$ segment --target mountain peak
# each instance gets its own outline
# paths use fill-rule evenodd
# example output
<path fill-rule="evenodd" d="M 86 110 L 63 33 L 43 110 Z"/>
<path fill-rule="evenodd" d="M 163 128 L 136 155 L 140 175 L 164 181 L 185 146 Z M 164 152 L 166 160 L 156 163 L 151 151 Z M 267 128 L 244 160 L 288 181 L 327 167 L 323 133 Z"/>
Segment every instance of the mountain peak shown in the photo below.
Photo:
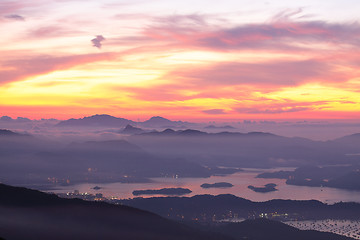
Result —
<path fill-rule="evenodd" d="M 129 124 L 127 125 L 126 126 L 122 131 L 118 132 L 124 134 L 136 134 L 143 133 L 144 131 L 143 129 L 136 127 L 133 126 Z"/>

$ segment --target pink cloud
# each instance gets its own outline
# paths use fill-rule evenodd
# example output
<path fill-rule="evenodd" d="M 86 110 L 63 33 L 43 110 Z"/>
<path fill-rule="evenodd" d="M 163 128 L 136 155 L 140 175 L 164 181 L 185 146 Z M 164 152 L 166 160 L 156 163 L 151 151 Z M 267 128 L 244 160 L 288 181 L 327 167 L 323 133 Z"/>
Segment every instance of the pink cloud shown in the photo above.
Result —
<path fill-rule="evenodd" d="M 35 29 L 31 29 L 29 32 L 27 37 L 36 38 L 43 38 L 62 37 L 72 35 L 78 35 L 84 32 L 65 28 L 64 27 L 51 25 L 52 26 L 47 26 L 39 27 Z"/>
<path fill-rule="evenodd" d="M 211 65 L 200 67 L 194 66 L 176 70 L 170 73 L 168 78 L 176 78 L 188 81 L 198 85 L 216 86 L 227 85 L 238 85 L 277 86 L 292 86 L 301 84 L 307 82 L 342 82 L 348 80 L 348 74 L 335 71 L 330 63 L 316 60 L 308 60 L 304 61 L 272 61 L 260 63 L 244 63 L 232 62 L 218 63 Z"/>
<path fill-rule="evenodd" d="M 156 20 L 156 24 L 152 25 L 144 30 L 143 34 L 149 38 L 154 40 L 177 43 L 179 47 L 198 48 L 205 48 L 220 51 L 239 49 L 243 49 L 294 50 L 307 50 L 294 45 L 293 43 L 345 43 L 358 46 L 360 42 L 360 23 L 330 23 L 322 21 L 293 21 L 290 19 L 291 13 L 286 14 L 282 14 L 268 23 L 244 24 L 229 28 L 208 24 L 208 16 L 196 15 L 178 15 L 160 18 Z"/>
<path fill-rule="evenodd" d="M 9 60 L 0 62 L 1 66 L 9 70 L 4 70 L 0 71 L 0 84 L 9 82 L 22 80 L 29 77 L 44 74 L 55 71 L 68 69 L 76 66 L 93 62 L 109 60 L 113 59 L 117 56 L 113 53 L 100 53 L 98 54 L 90 54 L 67 56 L 60 57 L 44 56 L 39 56 L 26 59 L 21 59 Z"/>

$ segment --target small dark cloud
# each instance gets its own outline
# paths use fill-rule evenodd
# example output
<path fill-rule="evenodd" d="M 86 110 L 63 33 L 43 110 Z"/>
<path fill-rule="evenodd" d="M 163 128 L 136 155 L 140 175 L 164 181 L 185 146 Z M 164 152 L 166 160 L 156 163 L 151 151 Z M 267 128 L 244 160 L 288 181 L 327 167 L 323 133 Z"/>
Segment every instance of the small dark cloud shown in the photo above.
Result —
<path fill-rule="evenodd" d="M 94 47 L 96 47 L 100 49 L 102 47 L 102 43 L 100 43 L 106 39 L 101 35 L 97 35 L 96 38 L 92 39 L 91 42 L 92 42 Z"/>
<path fill-rule="evenodd" d="M 12 15 L 8 15 L 4 16 L 5 18 L 19 21 L 25 21 L 25 18 L 19 15 L 15 14 L 10 14 Z"/>
<path fill-rule="evenodd" d="M 224 110 L 222 109 L 209 109 L 211 110 L 206 110 L 202 111 L 203 113 L 215 115 L 226 114 Z"/>

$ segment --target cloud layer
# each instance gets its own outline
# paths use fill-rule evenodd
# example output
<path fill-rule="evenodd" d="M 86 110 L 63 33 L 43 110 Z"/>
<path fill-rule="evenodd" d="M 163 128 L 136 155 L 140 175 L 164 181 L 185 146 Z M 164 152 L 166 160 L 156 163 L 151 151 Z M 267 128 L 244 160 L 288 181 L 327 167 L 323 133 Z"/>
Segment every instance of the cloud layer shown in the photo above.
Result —
<path fill-rule="evenodd" d="M 0 26 L 6 34 L 0 39 L 0 49 L 3 57 L 0 61 L 0 107 L 7 109 L 15 106 L 20 109 L 57 106 L 86 114 L 91 107 L 96 111 L 101 108 L 133 116 L 148 115 L 155 111 L 160 115 L 184 116 L 209 119 L 213 118 L 232 119 L 255 117 L 274 118 L 281 116 L 296 118 L 314 116 L 318 118 L 332 117 L 341 112 L 344 117 L 355 116 L 360 109 L 359 91 L 360 87 L 360 25 L 355 15 L 352 19 L 322 18 L 305 8 L 277 9 L 270 14 L 263 10 L 242 11 L 243 17 L 231 11 L 220 13 L 216 9 L 190 12 L 180 5 L 178 11 L 169 11 L 169 7 L 176 3 L 161 5 L 143 2 L 115 4 L 106 0 L 102 3 L 95 1 L 82 2 L 73 0 L 61 1 L 5 1 L 0 2 Z M 266 18 L 260 18 L 255 21 L 245 21 L 256 15 L 268 14 Z M 92 33 L 103 33 L 91 39 Z"/>

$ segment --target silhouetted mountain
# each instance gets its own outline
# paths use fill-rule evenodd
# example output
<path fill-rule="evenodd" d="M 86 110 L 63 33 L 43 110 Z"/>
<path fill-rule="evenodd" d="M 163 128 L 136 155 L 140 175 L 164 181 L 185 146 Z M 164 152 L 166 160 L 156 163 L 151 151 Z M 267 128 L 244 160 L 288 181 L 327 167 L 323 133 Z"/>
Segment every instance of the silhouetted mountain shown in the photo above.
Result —
<path fill-rule="evenodd" d="M 30 119 L 21 117 L 18 117 L 15 119 L 12 118 L 7 116 L 3 116 L 1 117 L 0 118 L 0 122 L 5 122 L 9 123 L 10 122 L 20 123 L 24 123 L 33 122 Z"/>
<path fill-rule="evenodd" d="M 89 202 L 78 199 L 62 199 L 54 195 L 47 194 L 32 190 L 4 185 L 0 183 L 0 231 L 2 236 L 6 239 L 20 240 L 27 239 L 51 239 L 55 240 L 74 239 L 122 239 L 126 240 L 169 239 L 182 240 L 189 239 L 193 240 L 202 239 L 231 239 L 215 234 L 209 234 L 163 218 L 157 215 L 148 212 L 125 206 L 108 204 L 101 202 Z"/>
<path fill-rule="evenodd" d="M 150 127 L 157 127 L 166 128 L 177 127 L 185 124 L 185 122 L 179 121 L 172 121 L 168 119 L 159 116 L 155 116 L 151 118 L 150 119 L 145 121 L 141 123 L 143 126 Z"/>
<path fill-rule="evenodd" d="M 22 134 L 18 133 L 5 129 L 0 129 L 0 137 L 28 137 L 32 136 L 28 134 Z"/>
<path fill-rule="evenodd" d="M 152 117 L 148 120 L 144 121 L 143 123 L 155 125 L 166 124 L 171 124 L 172 122 L 172 121 L 162 117 L 158 116 L 153 116 L 155 117 Z"/>
<path fill-rule="evenodd" d="M 20 136 L 20 134 L 13 132 L 9 130 L 4 129 L 0 129 L 0 136 Z"/>
<path fill-rule="evenodd" d="M 128 134 L 132 135 L 133 134 L 138 134 L 146 132 L 143 129 L 135 127 L 129 124 L 124 128 L 124 129 L 119 132 L 119 133 L 124 134 Z"/>
<path fill-rule="evenodd" d="M 269 218 L 284 220 L 299 219 L 360 219 L 360 204 L 356 203 L 345 203 L 329 205 L 313 200 L 300 201 L 292 200 L 274 200 L 263 202 L 253 202 L 249 200 L 231 195 L 220 195 L 216 196 L 210 195 L 198 195 L 191 197 L 164 197 L 142 198 L 137 198 L 125 200 L 119 200 L 120 203 L 126 205 L 138 208 L 159 214 L 159 215 L 173 219 L 183 220 L 200 219 L 198 221 L 211 222 L 215 219 L 220 220 L 231 218 L 235 216 L 239 218 L 258 218 L 263 214 L 267 213 Z"/>
<path fill-rule="evenodd" d="M 300 230 L 277 221 L 273 221 L 266 219 L 261 219 L 249 220 L 239 223 L 233 223 L 218 227 L 217 231 L 222 233 L 235 239 L 262 240 L 350 240 L 354 238 L 350 238 L 331 233 L 308 230 Z"/>
<path fill-rule="evenodd" d="M 360 133 L 357 133 L 349 135 L 339 138 L 338 138 L 334 140 L 332 140 L 336 142 L 347 141 L 360 141 Z"/>
<path fill-rule="evenodd" d="M 333 147 L 340 147 L 344 148 L 347 152 L 349 154 L 360 154 L 360 138 L 360 133 L 355 133 L 357 134 L 354 134 L 346 136 L 330 141 L 328 141 L 329 144 L 333 144 Z M 359 151 L 355 151 L 358 150 L 359 150 Z"/>
<path fill-rule="evenodd" d="M 104 115 L 95 115 L 78 119 L 71 119 L 63 121 L 62 121 L 55 126 L 62 127 L 123 127 L 129 124 L 133 124 L 134 122 L 130 120 L 122 118 L 119 118 L 108 115 L 102 114 Z"/>

